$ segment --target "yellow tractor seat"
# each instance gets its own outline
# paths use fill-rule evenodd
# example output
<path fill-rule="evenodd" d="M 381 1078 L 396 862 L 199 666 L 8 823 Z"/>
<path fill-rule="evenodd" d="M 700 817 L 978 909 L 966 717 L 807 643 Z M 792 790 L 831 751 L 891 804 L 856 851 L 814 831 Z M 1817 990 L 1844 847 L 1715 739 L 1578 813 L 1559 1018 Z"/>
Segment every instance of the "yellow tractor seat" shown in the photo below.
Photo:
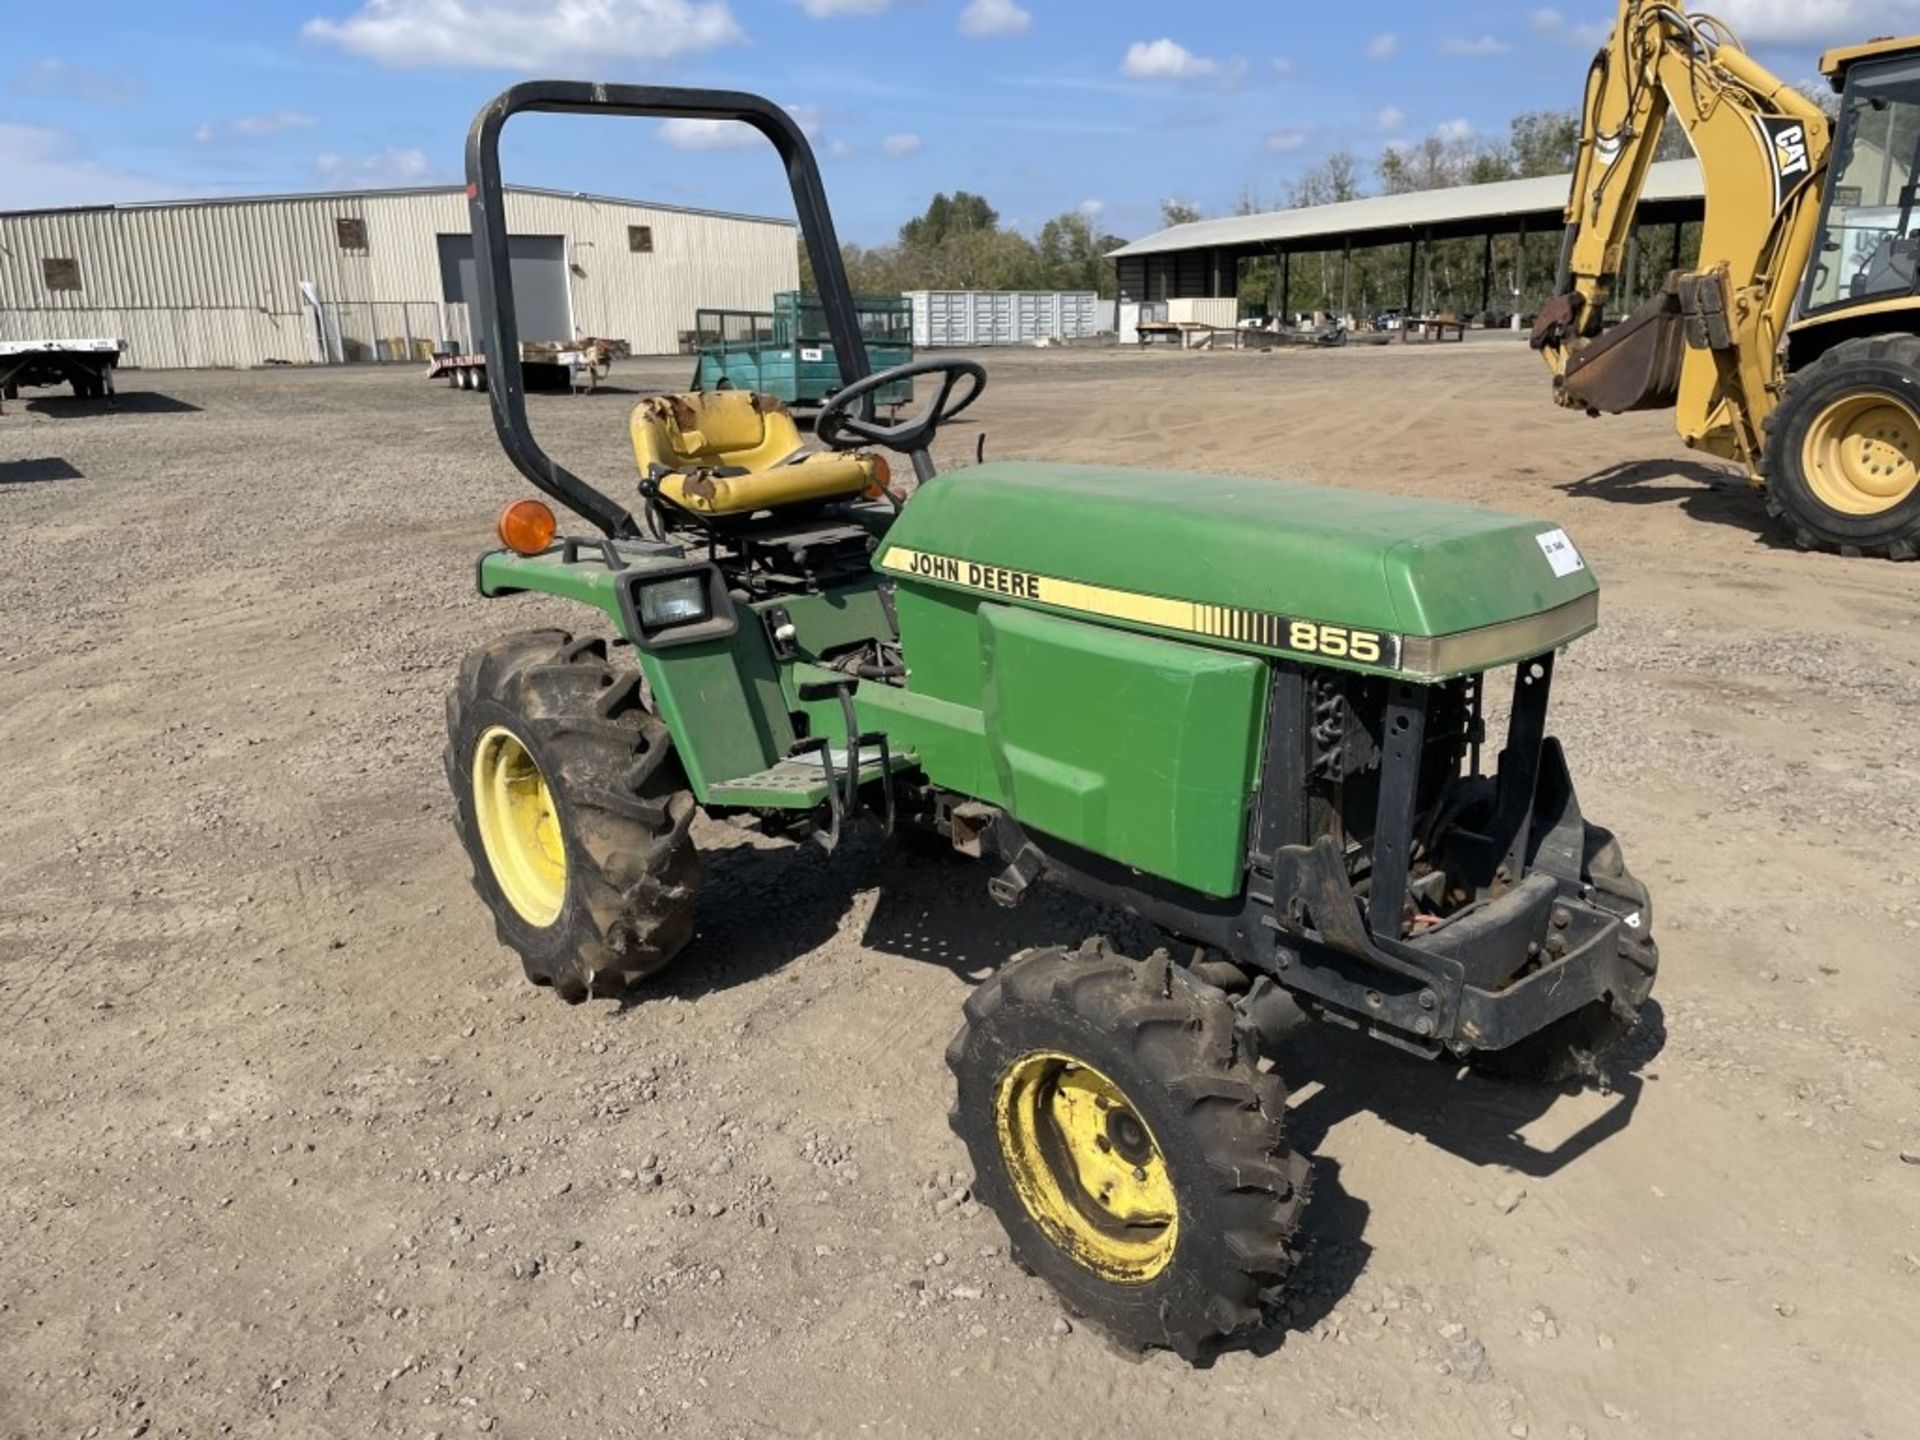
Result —
<path fill-rule="evenodd" d="M 888 480 L 884 462 L 874 455 L 836 452 L 806 452 L 798 426 L 778 399 L 749 391 L 724 390 L 655 396 L 637 403 L 629 421 L 635 456 L 641 475 L 657 481 L 660 494 L 677 507 L 707 515 L 740 515 L 781 506 L 877 494 Z"/>

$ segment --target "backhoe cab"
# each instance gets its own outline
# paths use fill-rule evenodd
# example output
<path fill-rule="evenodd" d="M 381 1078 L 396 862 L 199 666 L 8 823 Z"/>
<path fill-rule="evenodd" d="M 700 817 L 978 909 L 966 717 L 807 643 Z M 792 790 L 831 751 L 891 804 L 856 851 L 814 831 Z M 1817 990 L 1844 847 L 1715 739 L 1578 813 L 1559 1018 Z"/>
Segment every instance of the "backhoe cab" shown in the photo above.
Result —
<path fill-rule="evenodd" d="M 1920 237 L 1913 206 L 1920 175 L 1920 38 L 1880 41 L 1828 52 L 1820 66 L 1841 98 L 1838 120 L 1748 56 L 1726 23 L 1653 0 L 1621 0 L 1618 22 L 1589 73 L 1557 293 L 1536 320 L 1533 340 L 1553 371 L 1559 403 L 1597 414 L 1672 407 L 1685 444 L 1743 464 L 1787 536 L 1801 547 L 1912 560 L 1920 553 Z M 1675 272 L 1641 309 L 1610 327 L 1606 307 L 1622 268 L 1647 170 L 1667 120 L 1682 125 L 1702 166 L 1707 212 L 1697 268 Z"/>
<path fill-rule="evenodd" d="M 525 477 L 600 533 L 556 538 L 549 511 L 518 501 L 477 571 L 483 595 L 542 592 L 582 604 L 584 630 L 507 634 L 468 655 L 449 698 L 446 766 L 477 891 L 531 978 L 574 1001 L 635 986 L 688 948 L 700 923 L 696 815 L 835 848 L 852 829 L 919 832 L 982 864 L 988 894 L 1007 906 L 1049 883 L 1131 910 L 1164 930 L 1169 946 L 1141 958 L 1100 942 L 1022 952 L 972 991 L 948 1057 L 958 1092 L 952 1120 L 1017 1258 L 1123 1340 L 1194 1354 L 1254 1327 L 1286 1275 L 1311 1169 L 1284 1138 L 1285 1090 L 1269 1065 L 1298 1026 L 1325 1019 L 1404 1050 L 1548 1080 L 1586 1073 L 1634 1023 L 1657 967 L 1650 902 L 1609 833 L 1585 819 L 1546 713 L 1558 651 L 1597 624 L 1598 586 L 1569 536 L 1541 522 L 1357 491 L 1051 462 L 989 463 L 938 474 L 931 447 L 987 384 L 977 362 L 946 356 L 872 374 L 810 149 L 785 113 L 749 95 L 539 81 L 513 88 L 480 113 L 467 147 L 479 287 L 493 354 L 514 352 L 513 309 L 497 148 L 504 121 L 523 109 L 740 120 L 762 130 L 785 162 L 842 377 L 806 449 L 778 404 L 747 393 L 649 397 L 634 410 L 637 507 L 575 476 L 538 447 L 514 366 L 488 372 L 500 441 Z M 908 457 L 919 485 L 905 501 L 886 485 L 882 450 Z M 874 403 L 919 379 L 917 413 L 881 424 Z"/>

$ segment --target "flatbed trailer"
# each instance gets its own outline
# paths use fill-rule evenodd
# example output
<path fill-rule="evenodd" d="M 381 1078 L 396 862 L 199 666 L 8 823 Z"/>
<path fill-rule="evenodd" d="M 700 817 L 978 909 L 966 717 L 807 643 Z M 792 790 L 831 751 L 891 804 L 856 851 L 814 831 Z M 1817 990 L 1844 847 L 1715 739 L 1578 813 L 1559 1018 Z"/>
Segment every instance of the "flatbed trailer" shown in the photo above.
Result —
<path fill-rule="evenodd" d="M 523 385 L 528 389 L 578 389 L 584 379 L 586 389 L 596 389 L 599 380 L 609 371 L 612 342 L 591 338 L 579 341 L 526 341 L 520 345 Z M 480 391 L 486 390 L 487 355 L 479 352 L 435 354 L 428 367 L 426 379 L 446 379 L 453 388 Z"/>
<path fill-rule="evenodd" d="M 0 342 L 0 403 L 17 398 L 20 387 L 71 384 L 75 398 L 110 398 L 115 394 L 114 374 L 126 345 L 124 340 L 113 338 L 44 338 Z"/>

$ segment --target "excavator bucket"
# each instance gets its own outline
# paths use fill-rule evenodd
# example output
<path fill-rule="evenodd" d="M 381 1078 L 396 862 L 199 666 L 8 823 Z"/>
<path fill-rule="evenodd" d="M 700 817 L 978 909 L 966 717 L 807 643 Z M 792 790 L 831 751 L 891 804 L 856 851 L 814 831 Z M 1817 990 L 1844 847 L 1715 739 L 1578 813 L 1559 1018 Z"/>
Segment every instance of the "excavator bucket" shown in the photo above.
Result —
<path fill-rule="evenodd" d="M 1684 353 L 1684 313 L 1676 274 L 1635 312 L 1595 338 L 1577 344 L 1558 383 L 1564 403 L 1593 412 L 1619 413 L 1672 407 L 1676 402 Z"/>

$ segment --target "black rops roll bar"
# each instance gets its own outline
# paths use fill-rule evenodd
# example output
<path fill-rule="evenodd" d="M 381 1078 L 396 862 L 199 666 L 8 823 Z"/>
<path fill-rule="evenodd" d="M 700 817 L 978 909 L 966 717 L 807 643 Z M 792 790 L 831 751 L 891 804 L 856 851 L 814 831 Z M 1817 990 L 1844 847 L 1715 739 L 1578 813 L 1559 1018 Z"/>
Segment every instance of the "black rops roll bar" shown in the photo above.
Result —
<path fill-rule="evenodd" d="M 506 121 L 518 112 L 537 112 L 737 120 L 754 126 L 771 141 L 785 166 L 843 386 L 868 376 L 870 365 L 818 168 L 806 137 L 786 112 L 764 98 L 742 92 L 547 80 L 514 85 L 481 108 L 470 129 L 466 149 L 467 186 L 481 324 L 491 361 L 486 368 L 491 409 L 500 442 L 512 462 L 534 485 L 614 538 L 639 537 L 641 530 L 631 511 L 554 461 L 535 440 L 527 422 L 498 141 Z"/>

